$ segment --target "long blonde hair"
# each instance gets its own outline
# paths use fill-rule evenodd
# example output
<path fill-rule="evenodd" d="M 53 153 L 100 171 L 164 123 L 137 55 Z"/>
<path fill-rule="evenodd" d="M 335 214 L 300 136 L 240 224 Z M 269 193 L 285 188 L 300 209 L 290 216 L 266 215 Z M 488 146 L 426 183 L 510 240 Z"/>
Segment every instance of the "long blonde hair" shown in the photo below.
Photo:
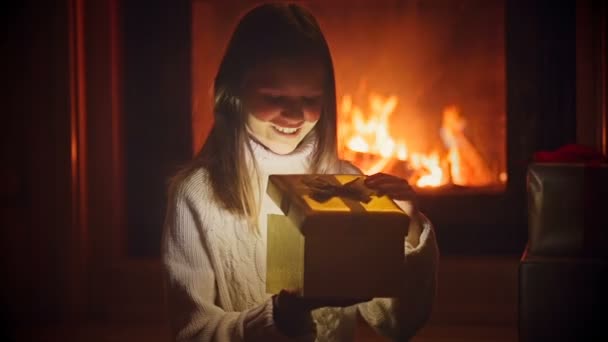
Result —
<path fill-rule="evenodd" d="M 200 168 L 206 169 L 214 195 L 223 207 L 235 214 L 247 218 L 256 226 L 259 209 L 260 188 L 257 183 L 257 170 L 245 124 L 247 113 L 243 106 L 241 89 L 246 73 L 261 63 L 310 56 L 320 60 L 326 72 L 323 106 L 320 118 L 311 134 L 315 134 L 316 141 L 311 160 L 310 173 L 324 173 L 331 169 L 337 161 L 336 134 L 336 97 L 333 65 L 328 45 L 315 18 L 306 9 L 294 4 L 264 4 L 251 10 L 242 17 L 233 34 L 223 57 L 214 82 L 214 123 L 207 139 L 202 148 L 189 165 L 179 172 L 174 182 L 178 182 Z M 247 165 L 248 153 L 253 164 Z"/>

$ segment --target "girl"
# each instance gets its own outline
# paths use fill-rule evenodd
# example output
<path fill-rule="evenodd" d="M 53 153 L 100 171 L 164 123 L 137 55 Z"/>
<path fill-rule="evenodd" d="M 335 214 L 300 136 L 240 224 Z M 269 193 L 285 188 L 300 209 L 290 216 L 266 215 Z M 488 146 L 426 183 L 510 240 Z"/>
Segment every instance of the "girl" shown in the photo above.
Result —
<path fill-rule="evenodd" d="M 168 296 L 171 323 L 176 339 L 182 341 L 290 341 L 294 340 L 343 341 L 352 340 L 357 315 L 361 315 L 376 330 L 397 340 L 407 340 L 424 324 L 430 314 L 435 288 L 435 271 L 438 254 L 433 231 L 429 221 L 412 206 L 414 194 L 406 181 L 386 174 L 377 174 L 367 178 L 366 185 L 391 197 L 413 217 L 404 250 L 407 257 L 403 267 L 403 294 L 398 298 L 377 298 L 366 302 L 304 299 L 287 290 L 273 296 L 265 294 L 266 216 L 271 213 L 282 213 L 265 194 L 268 174 L 306 173 L 361 174 L 354 166 L 336 158 L 336 110 L 334 72 L 329 49 L 316 21 L 308 12 L 296 5 L 274 4 L 256 7 L 242 18 L 229 43 L 215 80 L 214 125 L 203 148 L 193 161 L 173 179 L 170 189 L 169 203 L 162 245 L 162 256 Z"/>

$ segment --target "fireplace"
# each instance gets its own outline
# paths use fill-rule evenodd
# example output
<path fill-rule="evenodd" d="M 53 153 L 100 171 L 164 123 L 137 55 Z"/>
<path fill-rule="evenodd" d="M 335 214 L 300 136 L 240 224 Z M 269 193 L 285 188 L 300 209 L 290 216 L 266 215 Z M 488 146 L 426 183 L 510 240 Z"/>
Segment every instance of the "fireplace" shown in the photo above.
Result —
<path fill-rule="evenodd" d="M 311 0 L 302 1 L 317 17 L 329 42 L 335 63 L 340 120 L 338 129 L 341 156 L 352 161 L 368 173 L 379 171 L 396 173 L 416 185 L 421 208 L 435 224 L 441 249 L 444 254 L 520 254 L 526 242 L 525 170 L 534 150 L 555 148 L 569 142 L 593 140 L 589 132 L 598 125 L 605 127 L 605 119 L 577 116 L 576 94 L 585 94 L 587 105 L 604 98 L 595 82 L 605 79 L 605 47 L 590 47 L 586 53 L 595 58 L 593 63 L 579 62 L 578 22 L 606 23 L 599 11 L 590 11 L 585 19 L 577 19 L 579 2 L 571 1 L 558 7 L 551 3 L 516 0 L 434 0 L 332 1 Z M 163 6 L 153 6 L 145 12 L 135 5 L 125 7 L 124 67 L 125 175 L 127 242 L 129 253 L 136 256 L 157 256 L 165 203 L 166 179 L 201 146 L 211 126 L 211 100 L 212 82 L 224 48 L 238 17 L 257 1 L 184 1 L 168 13 Z M 577 77 L 589 75 L 591 80 L 581 83 Z M 153 158 L 140 158 L 151 151 L 155 151 Z M 592 136 L 605 139 L 605 132 Z M 155 18 L 168 18 L 160 24 Z"/>

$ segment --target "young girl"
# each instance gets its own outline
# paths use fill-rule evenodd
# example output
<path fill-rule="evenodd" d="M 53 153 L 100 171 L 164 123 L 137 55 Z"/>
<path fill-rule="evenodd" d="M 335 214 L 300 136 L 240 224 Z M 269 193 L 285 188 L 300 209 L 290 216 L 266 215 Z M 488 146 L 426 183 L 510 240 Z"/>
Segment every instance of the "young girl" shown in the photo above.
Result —
<path fill-rule="evenodd" d="M 336 109 L 334 73 L 328 46 L 314 18 L 298 5 L 260 5 L 245 15 L 234 32 L 215 79 L 214 125 L 201 151 L 191 163 L 175 177 L 170 188 L 169 204 L 162 244 L 162 255 L 167 288 L 171 323 L 176 340 L 187 341 L 331 341 L 352 341 L 357 314 L 361 316 L 376 330 L 397 340 L 407 340 L 428 320 L 435 291 L 435 271 L 438 255 L 434 234 L 429 221 L 412 206 L 414 193 L 405 180 L 385 174 L 372 175 L 366 179 L 367 186 L 391 197 L 413 217 L 404 248 L 405 258 L 403 269 L 394 271 L 403 273 L 403 294 L 397 298 L 377 298 L 366 302 L 305 299 L 288 290 L 273 296 L 265 293 L 266 257 L 266 215 L 282 213 L 265 194 L 268 175 L 306 173 L 361 174 L 353 165 L 338 159 L 336 150 Z"/>

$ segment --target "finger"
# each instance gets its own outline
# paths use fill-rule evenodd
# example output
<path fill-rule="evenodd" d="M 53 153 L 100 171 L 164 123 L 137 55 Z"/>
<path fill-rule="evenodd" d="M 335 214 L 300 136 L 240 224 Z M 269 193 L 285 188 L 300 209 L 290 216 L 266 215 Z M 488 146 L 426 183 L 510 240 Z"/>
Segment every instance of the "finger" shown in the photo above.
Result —
<path fill-rule="evenodd" d="M 286 288 L 281 290 L 285 295 L 294 296 L 299 296 L 300 292 L 301 293 L 300 289 L 294 288 Z"/>
<path fill-rule="evenodd" d="M 380 172 L 372 175 L 366 176 L 366 179 L 373 179 L 371 180 L 378 178 L 387 177 L 387 176 L 391 177 L 393 176 L 385 173 Z"/>
<path fill-rule="evenodd" d="M 373 189 L 378 189 L 388 187 L 407 188 L 411 188 L 411 187 L 407 182 L 403 180 L 398 178 L 396 179 L 392 179 L 388 178 L 390 179 L 378 179 L 372 182 L 367 183 L 365 184 L 368 188 Z"/>
<path fill-rule="evenodd" d="M 416 199 L 417 195 L 414 191 L 408 190 L 380 189 L 381 190 L 376 190 L 376 195 L 379 196 L 387 196 L 393 199 L 411 200 Z"/>
<path fill-rule="evenodd" d="M 407 184 L 400 182 L 385 182 L 381 183 L 378 183 L 373 185 L 368 188 L 373 189 L 375 189 L 387 191 L 410 191 L 414 192 L 415 191 L 413 187 L 412 187 Z"/>
<path fill-rule="evenodd" d="M 372 187 L 383 184 L 399 184 L 405 186 L 410 187 L 410 184 L 405 180 L 397 177 L 391 176 L 387 176 L 389 177 L 378 177 L 365 182 L 366 187 L 367 186 Z"/>
<path fill-rule="evenodd" d="M 384 188 L 380 191 L 386 195 L 391 196 L 404 196 L 415 197 L 418 195 L 414 191 L 410 189 L 396 188 Z"/>
<path fill-rule="evenodd" d="M 336 297 L 328 298 L 306 298 L 300 297 L 299 300 L 302 306 L 308 310 L 312 310 L 323 307 L 346 307 L 365 302 L 372 300 L 374 298 L 334 298 Z"/>
<path fill-rule="evenodd" d="M 365 184 L 369 183 L 373 183 L 379 180 L 385 179 L 398 178 L 396 177 L 388 174 L 382 173 L 378 173 L 373 175 L 365 177 L 364 182 Z"/>
<path fill-rule="evenodd" d="M 414 189 L 410 186 L 406 184 L 399 182 L 384 182 L 382 183 L 373 184 L 367 187 L 369 188 L 369 189 L 386 192 L 397 191 L 409 191 L 414 192 Z"/>
<path fill-rule="evenodd" d="M 414 189 L 410 187 L 400 183 L 382 183 L 384 184 L 373 185 L 375 186 L 370 186 L 369 188 L 375 191 L 379 194 L 398 193 L 403 193 L 405 192 L 414 194 L 416 193 Z"/>
<path fill-rule="evenodd" d="M 373 298 L 357 298 L 353 299 L 343 299 L 338 302 L 339 305 L 342 306 L 349 306 L 357 304 L 364 302 L 370 301 Z"/>
<path fill-rule="evenodd" d="M 373 188 L 378 196 L 386 195 L 392 197 L 414 198 L 417 197 L 417 193 L 412 188 L 400 186 L 383 186 Z"/>

